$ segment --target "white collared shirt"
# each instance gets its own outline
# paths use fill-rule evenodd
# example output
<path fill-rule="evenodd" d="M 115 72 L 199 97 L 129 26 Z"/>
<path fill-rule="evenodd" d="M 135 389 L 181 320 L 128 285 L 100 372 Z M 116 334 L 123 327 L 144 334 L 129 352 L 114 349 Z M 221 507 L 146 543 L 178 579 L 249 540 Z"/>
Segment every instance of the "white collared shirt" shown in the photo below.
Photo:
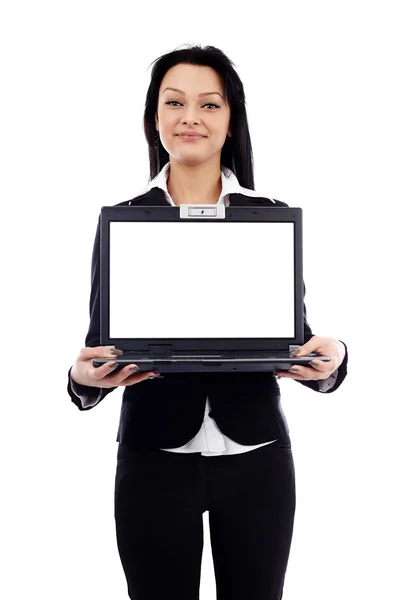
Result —
<path fill-rule="evenodd" d="M 229 199 L 229 193 L 238 193 L 252 197 L 264 197 L 264 195 L 259 192 L 241 186 L 235 174 L 231 170 L 223 166 L 221 168 L 221 176 L 222 188 L 218 203 L 224 203 L 227 208 L 230 204 Z M 170 162 L 167 162 L 157 176 L 138 194 L 135 197 L 141 196 L 155 187 L 162 189 L 165 193 L 167 201 L 173 206 L 176 206 L 168 191 L 167 185 L 170 169 Z M 272 202 L 275 203 L 273 199 L 269 197 Z"/>

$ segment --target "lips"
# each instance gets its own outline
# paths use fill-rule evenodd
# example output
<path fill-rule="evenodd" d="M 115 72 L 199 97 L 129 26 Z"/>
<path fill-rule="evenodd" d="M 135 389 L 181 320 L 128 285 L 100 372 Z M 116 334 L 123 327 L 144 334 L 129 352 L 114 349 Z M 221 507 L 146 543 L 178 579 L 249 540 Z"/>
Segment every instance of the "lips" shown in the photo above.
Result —
<path fill-rule="evenodd" d="M 188 132 L 184 132 L 176 135 L 179 135 L 177 136 L 192 137 L 207 137 L 201 134 L 194 133 Z"/>

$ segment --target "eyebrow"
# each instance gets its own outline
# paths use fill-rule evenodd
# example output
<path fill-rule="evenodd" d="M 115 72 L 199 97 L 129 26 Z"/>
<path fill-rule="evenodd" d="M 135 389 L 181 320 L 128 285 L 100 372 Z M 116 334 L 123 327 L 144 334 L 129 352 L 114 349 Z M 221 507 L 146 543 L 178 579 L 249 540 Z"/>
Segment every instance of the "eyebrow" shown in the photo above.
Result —
<path fill-rule="evenodd" d="M 201 93 L 200 92 L 199 97 L 211 95 L 216 94 L 220 95 L 223 100 L 224 100 L 224 97 L 218 92 L 207 92 L 205 93 Z M 164 89 L 163 93 L 167 90 L 171 90 L 175 92 L 182 93 L 180 94 L 185 95 L 185 92 L 176 88 L 168 87 Z"/>

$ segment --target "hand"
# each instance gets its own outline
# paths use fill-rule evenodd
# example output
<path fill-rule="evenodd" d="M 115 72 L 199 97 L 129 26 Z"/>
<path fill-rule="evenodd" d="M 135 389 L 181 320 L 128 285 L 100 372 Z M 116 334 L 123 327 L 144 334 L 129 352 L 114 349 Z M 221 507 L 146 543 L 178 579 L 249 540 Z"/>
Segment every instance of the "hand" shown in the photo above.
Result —
<path fill-rule="evenodd" d="M 298 364 L 292 366 L 291 369 L 296 369 L 296 373 L 289 371 L 276 371 L 275 373 L 278 379 L 282 377 L 300 380 L 312 380 L 327 379 L 340 365 L 344 359 L 346 350 L 343 343 L 331 337 L 325 337 L 313 336 L 308 342 L 299 348 L 297 352 L 293 353 L 293 356 L 298 357 L 306 356 L 313 352 L 324 356 L 328 356 L 331 360 L 327 362 L 317 360 L 317 358 L 313 359 L 312 367 L 298 365 Z"/>
<path fill-rule="evenodd" d="M 94 387 L 103 388 L 108 388 L 120 386 L 129 386 L 150 378 L 152 376 L 160 376 L 160 373 L 145 371 L 135 375 L 129 370 L 133 367 L 138 367 L 134 364 L 128 364 L 116 373 L 113 373 L 112 360 L 99 367 L 94 367 L 91 362 L 93 358 L 116 358 L 116 356 L 122 354 L 122 350 L 115 350 L 116 354 L 112 354 L 109 347 L 105 346 L 100 346 L 96 347 L 85 347 L 81 349 L 80 353 L 73 366 L 70 373 L 71 378 L 78 384 Z"/>

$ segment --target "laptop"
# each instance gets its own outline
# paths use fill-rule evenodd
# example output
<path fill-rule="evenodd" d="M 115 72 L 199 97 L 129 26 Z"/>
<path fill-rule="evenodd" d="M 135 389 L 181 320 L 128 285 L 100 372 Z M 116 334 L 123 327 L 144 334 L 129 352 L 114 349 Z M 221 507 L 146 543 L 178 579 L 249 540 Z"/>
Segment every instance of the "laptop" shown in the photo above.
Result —
<path fill-rule="evenodd" d="M 101 208 L 100 223 L 100 345 L 113 345 L 124 352 L 120 357 L 91 359 L 95 368 L 109 361 L 120 363 L 113 373 L 134 362 L 140 371 L 177 372 L 238 372 L 287 370 L 294 364 L 307 365 L 316 354 L 298 358 L 290 356 L 290 352 L 304 343 L 303 302 L 302 209 L 289 207 L 241 206 L 226 207 L 220 204 L 183 204 L 179 206 L 106 206 Z M 318 360 L 329 361 L 329 357 L 318 356 Z"/>

